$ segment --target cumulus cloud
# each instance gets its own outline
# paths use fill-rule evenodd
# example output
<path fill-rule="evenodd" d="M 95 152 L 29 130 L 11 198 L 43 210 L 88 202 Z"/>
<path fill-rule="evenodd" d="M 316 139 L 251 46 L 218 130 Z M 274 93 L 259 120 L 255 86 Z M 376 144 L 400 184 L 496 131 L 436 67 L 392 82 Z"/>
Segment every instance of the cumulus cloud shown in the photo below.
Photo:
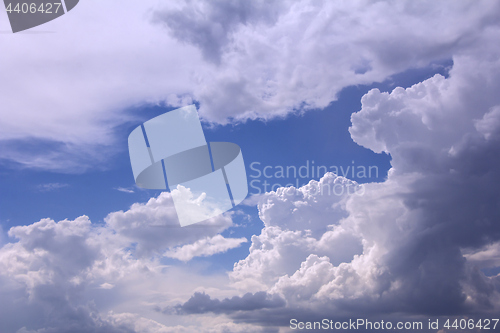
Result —
<path fill-rule="evenodd" d="M 259 235 L 252 236 L 252 243 L 249 256 L 235 264 L 231 277 L 237 287 L 246 290 L 266 290 L 274 285 L 280 276 L 293 274 L 310 254 L 329 255 L 335 263 L 350 261 L 354 255 L 361 253 L 362 249 L 361 240 L 353 231 L 338 223 L 348 214 L 345 208 L 345 201 L 347 197 L 361 195 L 360 185 L 343 177 L 339 177 L 331 173 L 327 173 L 319 182 L 313 180 L 308 184 L 298 189 L 293 187 L 280 188 L 275 192 L 271 192 L 262 196 L 259 206 L 259 215 L 266 226 Z"/>
<path fill-rule="evenodd" d="M 1 278 L 3 282 L 0 292 L 3 300 L 11 305 L 0 314 L 2 331 L 13 332 L 18 329 L 22 332 L 61 332 L 68 329 L 75 332 L 119 332 L 128 330 L 119 330 L 103 320 L 93 306 L 83 301 L 83 291 L 90 281 L 85 278 L 95 262 L 102 259 L 101 244 L 92 241 L 94 231 L 88 218 L 84 216 L 73 221 L 65 220 L 57 223 L 49 219 L 45 219 L 31 225 L 15 227 L 9 231 L 9 236 L 17 238 L 18 242 L 4 245 L 0 250 Z M 30 330 L 25 325 L 43 328 Z M 45 318 L 44 313 L 51 314 Z"/>
<path fill-rule="evenodd" d="M 309 230 L 314 237 L 321 236 L 327 229 L 329 225 L 335 224 L 342 218 L 347 215 L 342 202 L 345 197 L 352 194 L 362 195 L 364 190 L 364 185 L 360 185 L 344 177 L 338 177 L 332 173 L 326 173 L 319 182 L 314 180 L 300 188 L 291 187 L 285 188 L 280 188 L 275 192 L 263 194 L 261 208 L 259 211 L 259 216 L 266 226 L 280 226 L 292 231 L 302 230 Z"/>
<path fill-rule="evenodd" d="M 391 154 L 393 166 L 388 181 L 380 186 L 386 194 L 392 193 L 402 211 L 398 215 L 394 205 L 378 208 L 385 221 L 396 221 L 397 227 L 387 224 L 382 228 L 391 239 L 385 239 L 375 234 L 363 233 L 363 239 L 372 243 L 385 252 L 379 265 L 390 277 L 371 279 L 379 283 L 387 283 L 386 288 L 393 289 L 394 296 L 388 299 L 393 304 L 396 296 L 407 301 L 400 306 L 411 312 L 456 313 L 471 311 L 495 311 L 499 305 L 498 282 L 475 270 L 462 254 L 463 249 L 479 249 L 499 240 L 500 230 L 497 224 L 499 193 L 494 184 L 499 180 L 498 140 L 491 133 L 495 133 L 495 122 L 484 123 L 484 119 L 493 118 L 500 99 L 493 91 L 500 87 L 498 76 L 500 69 L 498 61 L 490 58 L 491 54 L 498 54 L 498 48 L 494 45 L 486 56 L 470 51 L 474 56 L 455 57 L 449 80 L 438 75 L 407 89 L 398 88 L 389 94 L 373 90 L 362 98 L 362 110 L 352 116 L 351 135 L 355 141 L 375 151 L 385 151 Z M 360 216 L 363 210 L 367 213 L 363 219 L 352 217 L 359 225 L 359 230 L 370 230 L 368 225 L 379 220 L 370 217 L 370 211 L 361 207 L 368 203 L 365 197 L 351 202 L 352 212 Z M 397 216 L 388 218 L 388 212 Z"/>
<path fill-rule="evenodd" d="M 110 213 L 102 225 L 94 225 L 86 215 L 73 220 L 54 221 L 48 218 L 26 226 L 17 226 L 10 229 L 8 235 L 15 241 L 0 246 L 0 296 L 4 302 L 0 306 L 0 331 L 5 332 L 44 333 L 75 332 L 177 332 L 176 327 L 136 314 L 155 313 L 151 304 L 169 304 L 179 297 L 178 293 L 188 295 L 200 282 L 191 276 L 192 282 L 185 282 L 189 272 L 180 272 L 161 263 L 162 254 L 177 245 L 173 253 L 183 260 L 187 256 L 202 255 L 206 256 L 228 250 L 241 244 L 245 239 L 228 239 L 216 234 L 232 225 L 231 219 L 226 216 L 218 217 L 194 227 L 181 228 L 177 221 L 169 193 L 164 193 L 143 204 L 133 204 L 129 210 Z M 232 323 L 222 321 L 206 332 L 224 332 Z M 202 278 L 207 286 L 220 284 L 220 276 Z M 106 311 L 119 305 L 122 311 L 111 314 Z M 125 306 L 121 301 L 124 297 L 133 304 Z M 174 284 L 178 284 L 177 291 L 169 289 Z M 185 326 L 195 330 L 195 324 Z M 204 243 L 208 249 L 201 249 Z"/>
<path fill-rule="evenodd" d="M 230 215 L 220 215 L 206 221 L 189 226 L 181 228 L 178 220 L 176 211 L 173 203 L 172 196 L 169 192 L 163 192 L 156 198 L 152 198 L 146 203 L 135 203 L 126 212 L 120 211 L 110 213 L 105 219 L 106 224 L 113 228 L 121 237 L 125 238 L 128 242 L 136 244 L 137 255 L 150 255 L 152 251 L 184 244 L 189 244 L 207 236 L 214 236 L 231 226 L 232 222 Z"/>
<path fill-rule="evenodd" d="M 89 168 L 104 168 L 108 158 L 124 147 L 117 140 L 117 129 L 124 124 L 139 123 L 147 116 L 132 114 L 128 110 L 147 105 L 179 106 L 198 101 L 202 118 L 209 122 L 222 123 L 258 118 L 267 119 L 295 112 L 327 106 L 345 86 L 382 81 L 391 75 L 412 67 L 424 66 L 474 48 L 483 49 L 478 43 L 486 32 L 498 27 L 499 3 L 492 1 L 466 1 L 446 3 L 402 1 L 395 2 L 357 0 L 346 3 L 326 1 L 265 1 L 239 2 L 215 1 L 209 2 L 195 1 L 161 3 L 151 0 L 138 2 L 127 1 L 91 1 L 77 7 L 70 14 L 34 30 L 58 32 L 33 34 L 28 32 L 2 38 L 0 45 L 5 51 L 0 56 L 3 76 L 0 85 L 0 98 L 3 110 L 9 110 L 0 118 L 0 159 L 20 166 L 67 172 L 82 172 Z M 0 29 L 9 30 L 8 21 L 3 11 Z"/>
<path fill-rule="evenodd" d="M 156 21 L 167 27 L 171 35 L 180 41 L 196 46 L 208 61 L 218 64 L 217 69 L 210 77 L 200 75 L 203 84 L 196 87 L 195 98 L 200 101 L 200 112 L 207 120 L 225 123 L 228 119 L 267 118 L 300 110 L 326 107 L 343 87 L 380 81 L 393 74 L 411 67 L 426 66 L 432 61 L 450 58 L 454 54 L 470 47 L 483 31 L 493 26 L 498 27 L 498 4 L 491 2 L 463 2 L 451 4 L 424 2 L 417 4 L 411 1 L 393 2 L 360 0 L 347 2 L 315 1 L 306 0 L 297 2 L 280 1 L 241 3 L 191 1 L 173 8 L 158 9 L 155 13 Z"/>

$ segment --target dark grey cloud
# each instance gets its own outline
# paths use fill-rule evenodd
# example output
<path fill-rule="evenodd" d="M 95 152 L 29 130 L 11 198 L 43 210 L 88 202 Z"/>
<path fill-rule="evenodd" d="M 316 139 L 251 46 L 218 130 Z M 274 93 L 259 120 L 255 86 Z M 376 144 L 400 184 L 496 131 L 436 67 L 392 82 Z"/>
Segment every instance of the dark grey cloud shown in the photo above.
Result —
<path fill-rule="evenodd" d="M 286 8 L 286 1 L 264 1 L 260 0 L 254 1 L 229 1 L 219 0 L 206 2 L 194 0 L 186 2 L 185 6 L 179 9 L 166 9 L 155 12 L 154 19 L 155 22 L 164 24 L 170 31 L 174 37 L 184 42 L 192 44 L 199 47 L 205 59 L 216 64 L 220 63 L 223 49 L 231 40 L 232 33 L 242 25 L 248 25 L 261 23 L 266 24 L 270 24 L 274 23 Z"/>
<path fill-rule="evenodd" d="M 440 314 L 453 313 L 466 313 L 470 311 L 491 310 L 495 309 L 486 299 L 495 296 L 493 282 L 481 273 L 468 267 L 460 249 L 470 248 L 477 249 L 500 240 L 500 191 L 497 185 L 500 181 L 500 140 L 487 141 L 479 138 L 466 140 L 463 150 L 455 157 L 447 161 L 449 169 L 454 169 L 452 173 L 427 175 L 424 179 L 418 180 L 410 186 L 411 194 L 404 197 L 407 207 L 419 214 L 420 224 L 403 239 L 397 241 L 401 243 L 399 250 L 386 259 L 392 273 L 404 277 L 405 285 L 404 290 L 408 290 L 409 301 L 407 307 L 414 311 Z M 473 294 L 479 297 L 472 308 L 466 302 L 466 296 L 463 290 L 463 281 L 468 281 L 478 290 Z"/>
<path fill-rule="evenodd" d="M 458 99 L 457 105 L 441 105 L 440 109 L 432 110 L 433 102 L 419 108 L 418 104 L 402 106 L 395 104 L 387 107 L 422 114 L 431 110 L 430 119 L 426 125 L 421 119 L 415 118 L 412 124 L 406 121 L 405 111 L 397 116 L 382 116 L 389 122 L 399 118 L 399 126 L 380 131 L 381 139 L 393 157 L 392 163 L 395 168 L 395 179 L 403 179 L 404 175 L 415 172 L 422 176 L 409 183 L 405 193 L 400 195 L 408 212 L 405 232 L 398 233 L 399 237 L 394 240 L 390 251 L 383 259 L 383 263 L 388 267 L 387 286 L 397 282 L 402 284 L 397 296 L 400 300 L 399 308 L 411 313 L 444 314 L 460 314 L 495 311 L 499 296 L 495 280 L 487 277 L 469 264 L 463 254 L 463 250 L 472 249 L 477 250 L 500 240 L 500 191 L 497 185 L 500 180 L 500 141 L 496 134 L 499 129 L 495 111 L 500 102 L 500 97 L 492 91 L 500 86 L 500 81 L 491 73 L 474 73 L 473 77 L 469 71 L 461 66 L 452 73 L 452 82 L 460 81 L 462 75 L 468 79 L 460 89 L 443 89 L 443 94 L 450 94 Z M 491 63 L 478 61 L 484 66 L 492 65 L 491 70 L 495 73 L 499 68 Z M 408 134 L 421 138 L 410 143 Z M 444 120 L 451 116 L 450 123 L 446 124 Z M 485 78 L 489 82 L 484 86 Z M 391 132 L 397 136 L 389 136 Z"/>
<path fill-rule="evenodd" d="M 226 298 L 222 300 L 216 299 L 212 299 L 208 294 L 196 292 L 187 302 L 177 305 L 172 308 L 165 309 L 164 312 L 173 312 L 179 314 L 200 314 L 210 312 L 218 314 L 229 314 L 238 311 L 251 311 L 263 309 L 280 308 L 285 306 L 285 300 L 277 295 L 271 295 L 265 292 L 248 293 L 240 297 L 238 295 L 231 298 Z"/>

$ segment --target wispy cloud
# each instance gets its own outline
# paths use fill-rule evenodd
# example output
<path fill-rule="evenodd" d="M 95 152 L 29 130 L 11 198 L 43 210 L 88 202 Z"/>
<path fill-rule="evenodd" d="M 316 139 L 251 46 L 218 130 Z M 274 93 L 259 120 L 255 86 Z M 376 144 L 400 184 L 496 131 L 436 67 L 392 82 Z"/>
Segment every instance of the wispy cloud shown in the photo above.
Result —
<path fill-rule="evenodd" d="M 216 236 L 199 240 L 192 244 L 188 244 L 181 247 L 175 248 L 168 251 L 164 254 L 167 257 L 174 258 L 183 261 L 188 261 L 197 256 L 208 256 L 228 251 L 230 249 L 238 247 L 243 243 L 247 242 L 247 238 L 225 238 L 221 235 L 216 235 Z"/>
<path fill-rule="evenodd" d="M 62 188 L 69 187 L 69 184 L 63 183 L 47 183 L 45 184 L 41 184 L 37 186 L 38 191 L 43 192 L 48 192 L 58 190 Z"/>
<path fill-rule="evenodd" d="M 128 193 L 134 193 L 136 192 L 132 189 L 134 188 L 128 188 L 119 187 L 115 188 L 115 189 L 121 192 Z"/>

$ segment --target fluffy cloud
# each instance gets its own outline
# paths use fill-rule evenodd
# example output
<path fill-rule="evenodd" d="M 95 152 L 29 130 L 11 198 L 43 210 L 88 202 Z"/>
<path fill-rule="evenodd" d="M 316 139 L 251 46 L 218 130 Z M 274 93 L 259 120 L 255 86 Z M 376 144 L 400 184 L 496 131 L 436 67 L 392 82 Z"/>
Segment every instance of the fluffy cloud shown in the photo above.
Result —
<path fill-rule="evenodd" d="M 121 237 L 126 238 L 128 242 L 136 244 L 137 255 L 149 255 L 152 251 L 164 248 L 191 243 L 207 236 L 214 236 L 231 226 L 232 222 L 230 215 L 220 215 L 206 221 L 185 227 L 180 228 L 171 194 L 167 192 L 163 192 L 156 198 L 152 198 L 145 204 L 139 203 L 133 204 L 129 210 L 110 213 L 105 219 L 106 224 L 113 228 Z M 178 190 L 173 190 L 174 194 Z"/>
<path fill-rule="evenodd" d="M 93 231 L 89 219 L 84 216 L 72 221 L 65 220 L 57 223 L 49 219 L 45 219 L 31 225 L 11 228 L 9 236 L 17 238 L 18 242 L 4 245 L 0 250 L 1 278 L 3 282 L 0 292 L 3 300 L 11 305 L 1 313 L 2 332 L 14 332 L 24 326 L 19 332 L 58 332 L 69 329 L 76 332 L 120 332 L 101 318 L 93 306 L 82 301 L 85 288 L 89 283 L 86 277 L 95 262 L 102 259 L 103 255 L 100 242 L 92 242 Z M 43 329 L 31 331 L 25 326 L 43 327 Z M 51 315 L 44 319 L 44 312 Z"/>
<path fill-rule="evenodd" d="M 364 189 L 358 184 L 343 177 L 339 177 L 331 173 L 327 173 L 319 182 L 313 180 L 309 184 L 297 189 L 293 187 L 281 188 L 274 192 L 270 192 L 263 196 L 259 205 L 259 214 L 265 226 L 260 235 L 252 235 L 252 243 L 249 256 L 236 264 L 231 276 L 236 286 L 245 290 L 266 290 L 274 285 L 280 276 L 291 275 L 298 269 L 303 261 L 312 253 L 320 255 L 329 255 L 334 263 L 338 263 L 351 260 L 353 256 L 362 252 L 361 240 L 353 231 L 338 223 L 348 214 L 345 208 L 346 197 L 362 195 Z"/>
<path fill-rule="evenodd" d="M 496 268 L 500 267 L 500 241 L 495 243 L 489 244 L 483 248 L 464 255 L 468 261 L 472 262 L 480 268 L 485 268 L 491 267 Z"/>
<path fill-rule="evenodd" d="M 79 332 L 179 332 L 173 325 L 152 319 L 155 312 L 152 304 L 170 304 L 181 296 L 187 297 L 201 283 L 188 271 L 182 272 L 161 263 L 163 253 L 173 246 L 180 245 L 174 252 L 183 260 L 190 260 L 185 256 L 208 255 L 227 250 L 242 243 L 246 239 L 227 239 L 219 235 L 210 237 L 232 225 L 231 219 L 226 216 L 217 217 L 198 226 L 181 228 L 178 224 L 169 193 L 164 193 L 144 204 L 133 204 L 129 210 L 109 214 L 104 225 L 93 225 L 86 215 L 73 220 L 54 221 L 50 219 L 44 219 L 31 225 L 12 227 L 8 234 L 16 242 L 4 244 L 0 249 L 0 296 L 4 301 L 0 307 L 0 331 L 5 332 L 38 333 Z M 238 325 L 220 321 L 207 332 L 223 332 L 233 326 L 237 329 Z M 205 286 L 220 286 L 221 275 L 203 278 Z M 180 321 L 187 331 L 196 329 L 194 323 L 186 324 Z M 117 307 L 121 308 L 119 312 L 106 313 Z M 208 240 L 207 249 L 199 248 Z M 175 291 L 169 287 L 179 285 Z"/>
<path fill-rule="evenodd" d="M 0 160 L 16 162 L 25 167 L 71 172 L 80 172 L 92 167 L 104 168 L 107 158 L 123 147 L 117 140 L 117 128 L 125 124 L 141 122 L 144 117 L 125 111 L 146 105 L 181 106 L 196 100 L 200 102 L 200 114 L 206 121 L 220 123 L 257 118 L 270 118 L 301 110 L 326 107 L 343 87 L 383 80 L 410 67 L 421 66 L 476 48 L 481 52 L 485 44 L 477 44 L 486 32 L 497 28 L 499 3 L 490 1 L 462 1 L 458 3 L 446 3 L 402 1 L 395 2 L 357 0 L 346 3 L 326 1 L 258 1 L 235 3 L 223 1 L 203 2 L 160 3 L 152 0 L 138 2 L 128 0 L 116 2 L 89 1 L 81 4 L 70 13 L 35 30 L 4 37 L 0 42 L 1 49 L 9 50 L 0 55 L 2 78 L 0 85 L 0 98 L 4 112 L 0 120 Z M 5 16 L 1 21 L 0 30 L 10 30 Z"/>
<path fill-rule="evenodd" d="M 343 87 L 383 80 L 388 76 L 411 67 L 428 65 L 432 61 L 449 58 L 454 54 L 470 47 L 483 31 L 493 26 L 498 26 L 498 4 L 491 2 L 464 2 L 449 4 L 426 1 L 416 4 L 410 1 L 394 2 L 357 0 L 348 2 L 314 1 L 305 0 L 297 2 L 280 1 L 241 3 L 191 1 L 175 8 L 160 9 L 155 13 L 157 21 L 162 22 L 176 39 L 198 47 L 207 61 L 218 64 L 217 71 L 210 76 L 200 76 L 201 84 L 196 86 L 195 98 L 201 102 L 201 114 L 210 121 L 227 122 L 229 117 L 241 120 L 248 118 L 268 118 L 278 115 L 284 115 L 295 110 L 326 107 Z"/>

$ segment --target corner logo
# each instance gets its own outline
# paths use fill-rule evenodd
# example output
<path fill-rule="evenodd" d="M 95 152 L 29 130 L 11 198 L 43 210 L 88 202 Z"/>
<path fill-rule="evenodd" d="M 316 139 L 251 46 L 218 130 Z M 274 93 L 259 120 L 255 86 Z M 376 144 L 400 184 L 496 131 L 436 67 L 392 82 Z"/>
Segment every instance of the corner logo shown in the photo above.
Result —
<path fill-rule="evenodd" d="M 240 147 L 234 143 L 224 142 L 206 142 L 195 105 L 190 105 L 166 113 L 147 121 L 133 130 L 128 139 L 129 153 L 134 176 L 137 186 L 148 189 L 171 190 L 174 204 L 181 226 L 185 226 L 196 223 L 221 214 L 242 202 L 248 194 L 248 187 L 245 167 Z"/>
<path fill-rule="evenodd" d="M 29 0 L 4 0 L 4 2 L 10 23 L 13 33 L 29 29 L 55 19 L 63 15 L 71 10 L 78 4 L 79 0 L 58 0 L 51 1 Z"/>

